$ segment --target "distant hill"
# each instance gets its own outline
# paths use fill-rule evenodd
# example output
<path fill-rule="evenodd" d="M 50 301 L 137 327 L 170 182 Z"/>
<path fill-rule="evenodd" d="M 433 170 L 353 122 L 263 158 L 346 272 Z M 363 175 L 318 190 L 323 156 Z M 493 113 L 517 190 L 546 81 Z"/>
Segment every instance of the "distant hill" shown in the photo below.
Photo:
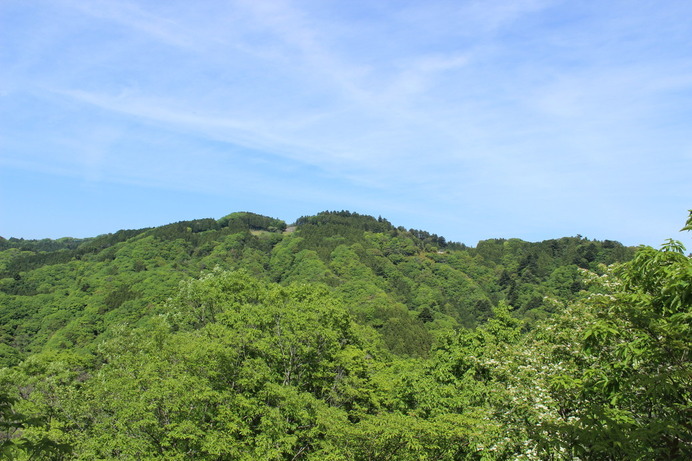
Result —
<path fill-rule="evenodd" d="M 379 332 L 393 353 L 425 355 L 435 331 L 459 327 L 472 327 L 492 316 L 492 307 L 506 302 L 519 318 L 535 319 L 549 315 L 584 289 L 580 269 L 598 270 L 599 265 L 630 260 L 634 250 L 612 241 L 592 241 L 577 236 L 535 243 L 513 239 L 480 241 L 475 249 L 426 231 L 396 227 L 385 219 L 344 211 L 333 211 L 298 218 L 288 234 L 285 221 L 247 212 L 232 213 L 219 219 L 206 218 L 135 230 L 123 230 L 87 239 L 33 240 L 12 239 L 0 241 L 0 292 L 1 358 L 7 365 L 43 348 L 88 348 L 115 323 L 140 322 L 157 311 L 152 307 L 170 297 L 182 280 L 193 278 L 216 267 L 227 270 L 243 269 L 258 279 L 284 284 L 294 282 L 323 283 L 349 307 L 357 320 Z"/>

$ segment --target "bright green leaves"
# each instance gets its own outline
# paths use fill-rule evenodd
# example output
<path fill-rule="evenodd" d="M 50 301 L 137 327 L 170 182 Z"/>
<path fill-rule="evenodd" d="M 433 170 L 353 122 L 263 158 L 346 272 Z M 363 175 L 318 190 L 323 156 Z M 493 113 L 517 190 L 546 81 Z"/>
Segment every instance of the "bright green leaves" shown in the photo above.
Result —
<path fill-rule="evenodd" d="M 612 325 L 612 323 L 604 320 L 596 323 L 590 328 L 586 332 L 584 335 L 584 350 L 590 354 L 597 354 L 601 349 L 602 345 L 619 336 L 620 332 L 618 328 Z"/>
<path fill-rule="evenodd" d="M 168 309 L 172 316 L 172 320 L 175 325 L 180 324 L 198 328 L 215 321 L 218 314 L 232 308 L 236 309 L 240 306 L 258 302 L 262 294 L 262 289 L 258 281 L 245 272 L 234 273 L 230 272 L 225 272 L 218 268 L 197 280 L 182 282 L 179 294 L 168 302 Z"/>
<path fill-rule="evenodd" d="M 662 251 L 642 248 L 634 261 L 613 274 L 598 263 L 627 258 L 629 250 L 618 244 L 573 238 L 531 244 L 517 240 L 488 242 L 461 252 L 377 220 L 337 213 L 306 219 L 295 233 L 278 234 L 282 223 L 259 221 L 247 214 L 177 224 L 120 239 L 68 263 L 23 272 L 2 281 L 3 344 L 24 353 L 43 347 L 73 351 L 36 355 L 0 373 L 0 386 L 18 399 L 0 408 L 16 454 L 20 443 L 71 445 L 75 459 L 287 459 L 352 460 L 648 458 L 681 456 L 688 450 L 690 406 L 690 265 L 680 244 L 670 241 Z M 589 276 L 600 281 L 601 293 L 582 291 Z M 216 265 L 199 279 L 178 282 Z M 22 295 L 4 288 L 26 287 Z M 33 426 L 19 414 L 38 418 Z M 447 251 L 433 251 L 432 242 Z M 531 326 L 516 317 L 533 319 Z"/>
<path fill-rule="evenodd" d="M 72 439 L 69 432 L 74 422 L 73 404 L 70 399 L 74 394 L 70 384 L 86 374 L 83 368 L 87 365 L 83 359 L 70 352 L 54 352 L 34 355 L 14 369 L 4 369 L 0 370 L 0 440 L 0 452 L 10 459 L 26 460 L 31 459 L 68 459 L 72 450 L 71 443 Z M 63 419 L 63 414 L 70 415 Z"/>
<path fill-rule="evenodd" d="M 568 357 L 568 373 L 560 373 L 551 378 L 551 392 L 560 403 L 566 417 L 558 427 L 558 440 L 580 457 L 610 457 L 616 459 L 687 459 L 692 453 L 692 431 L 688 425 L 692 414 L 692 341 L 692 260 L 684 254 L 684 248 L 680 242 L 669 240 L 659 251 L 649 247 L 640 248 L 633 260 L 620 266 L 614 273 L 601 277 L 606 294 L 592 297 L 577 313 L 574 340 L 582 349 Z M 558 371 L 555 361 L 546 364 Z"/>
<path fill-rule="evenodd" d="M 367 417 L 357 424 L 344 426 L 342 433 L 333 433 L 339 456 L 331 459 L 356 460 L 440 460 L 473 459 L 475 430 L 476 422 L 471 415 L 465 416 L 450 414 L 428 419 L 394 413 Z"/>
<path fill-rule="evenodd" d="M 689 216 L 684 227 L 680 230 L 683 231 L 692 231 L 692 210 L 688 210 L 689 212 Z"/>
<path fill-rule="evenodd" d="M 282 286 L 258 282 L 244 272 L 215 271 L 199 279 L 182 285 L 179 295 L 167 303 L 167 312 L 144 329 L 130 331 L 122 330 L 99 350 L 104 364 L 83 388 L 78 397 L 89 410 L 82 418 L 86 427 L 76 441 L 76 449 L 85 458 L 107 458 L 136 459 L 138 453 L 156 453 L 167 459 L 215 459 L 219 457 L 237 459 L 289 459 L 299 453 L 303 456 L 317 451 L 330 428 L 323 422 L 333 417 L 345 422 L 348 414 L 361 415 L 369 413 L 376 406 L 377 392 L 372 382 L 369 361 L 347 311 L 329 298 L 327 289 L 319 286 L 298 285 Z"/>
<path fill-rule="evenodd" d="M 633 260 L 623 266 L 620 274 L 624 282 L 629 304 L 637 304 L 645 308 L 654 309 L 656 314 L 665 316 L 686 311 L 692 303 L 692 264 L 689 258 L 684 255 L 684 246 L 679 242 L 670 239 L 659 252 L 649 247 L 642 247 Z"/>

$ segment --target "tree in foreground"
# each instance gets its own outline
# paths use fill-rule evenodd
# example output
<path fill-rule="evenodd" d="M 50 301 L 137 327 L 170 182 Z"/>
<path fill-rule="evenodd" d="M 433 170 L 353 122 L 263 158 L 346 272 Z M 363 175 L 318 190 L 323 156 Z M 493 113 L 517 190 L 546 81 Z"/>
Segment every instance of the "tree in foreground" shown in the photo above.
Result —
<path fill-rule="evenodd" d="M 685 249 L 681 242 L 670 240 L 659 250 L 641 246 L 633 260 L 613 269 L 611 273 L 598 278 L 603 292 L 571 308 L 549 324 L 543 332 L 543 340 L 551 346 L 547 364 L 552 370 L 545 383 L 551 390 L 560 417 L 541 428 L 545 446 L 559 453 L 590 459 L 692 459 L 692 292 L 692 259 L 684 254 Z M 683 231 L 692 231 L 692 209 Z"/>

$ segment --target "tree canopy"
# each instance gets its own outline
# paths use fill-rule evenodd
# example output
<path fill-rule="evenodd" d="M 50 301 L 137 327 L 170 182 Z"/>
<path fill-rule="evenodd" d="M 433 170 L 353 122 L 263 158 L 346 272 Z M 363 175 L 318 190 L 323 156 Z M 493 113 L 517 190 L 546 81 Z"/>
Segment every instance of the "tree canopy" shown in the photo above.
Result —
<path fill-rule="evenodd" d="M 233 213 L 219 220 L 203 219 L 148 229 L 122 231 L 81 241 L 5 244 L 0 257 L 0 451 L 15 459 L 330 459 L 334 460 L 617 459 L 688 459 L 692 456 L 690 338 L 692 326 L 692 262 L 681 242 L 670 240 L 659 249 L 625 247 L 616 242 L 570 237 L 534 243 L 514 239 L 481 241 L 474 249 L 426 232 L 395 227 L 386 220 L 342 211 L 301 218 L 293 225 L 251 213 Z M 692 211 L 683 231 L 692 230 Z"/>

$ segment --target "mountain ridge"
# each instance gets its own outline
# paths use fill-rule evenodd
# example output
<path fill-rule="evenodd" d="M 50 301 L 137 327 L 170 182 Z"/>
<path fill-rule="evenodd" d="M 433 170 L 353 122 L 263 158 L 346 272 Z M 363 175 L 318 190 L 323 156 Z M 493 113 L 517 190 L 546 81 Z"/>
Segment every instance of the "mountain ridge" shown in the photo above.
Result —
<path fill-rule="evenodd" d="M 5 309 L 4 344 L 18 353 L 8 363 L 47 344 L 71 347 L 88 345 L 107 329 L 92 328 L 93 334 L 83 334 L 81 324 L 105 325 L 118 318 L 138 321 L 147 317 L 148 307 L 164 301 L 180 282 L 218 267 L 228 271 L 242 269 L 261 279 L 278 283 L 304 282 L 325 284 L 350 306 L 357 320 L 380 331 L 397 353 L 426 354 L 435 331 L 455 325 L 474 326 L 491 316 L 493 306 L 506 302 L 520 318 L 541 318 L 555 310 L 551 299 L 572 300 L 584 287 L 579 269 L 598 270 L 599 265 L 628 260 L 634 250 L 612 241 L 598 242 L 572 236 L 534 243 L 513 239 L 481 240 L 475 249 L 426 231 L 396 227 L 384 218 L 343 211 L 327 211 L 296 219 L 294 232 L 287 233 L 285 221 L 249 212 L 235 212 L 218 219 L 206 218 L 176 222 L 157 227 L 123 230 L 82 240 L 64 239 L 55 244 L 43 240 L 35 242 L 5 241 L 0 247 L 0 293 L 6 305 L 17 306 L 11 312 Z M 51 308 L 35 305 L 42 298 Z M 408 345 L 399 341 L 409 336 Z M 19 336 L 28 343 L 16 342 Z"/>
<path fill-rule="evenodd" d="M 40 244 L 0 249 L 0 424 L 0 453 L 14 459 L 263 459 L 368 460 L 395 453 L 397 459 L 644 459 L 689 459 L 689 400 L 690 262 L 681 243 L 672 240 L 660 251 L 645 246 L 635 250 L 615 242 L 569 237 L 532 243 L 516 239 L 488 239 L 474 248 L 454 244 L 427 232 L 395 227 L 385 219 L 343 211 L 300 217 L 294 232 L 286 232 L 285 222 L 254 214 L 232 213 L 220 220 L 204 219 L 103 235 L 86 241 L 63 241 L 64 248 Z"/>

